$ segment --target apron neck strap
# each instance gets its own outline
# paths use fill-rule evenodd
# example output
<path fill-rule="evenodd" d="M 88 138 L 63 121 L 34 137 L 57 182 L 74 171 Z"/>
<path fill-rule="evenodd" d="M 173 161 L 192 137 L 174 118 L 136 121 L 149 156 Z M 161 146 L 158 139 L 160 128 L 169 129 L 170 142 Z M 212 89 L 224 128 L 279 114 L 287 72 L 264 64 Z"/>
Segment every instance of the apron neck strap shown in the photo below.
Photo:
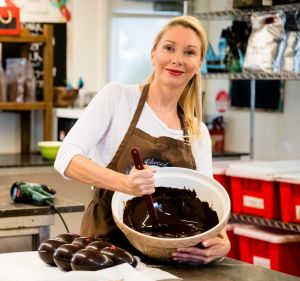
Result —
<path fill-rule="evenodd" d="M 134 129 L 135 129 L 139 119 L 145 103 L 147 97 L 150 84 L 146 84 L 143 88 L 140 99 L 139 101 L 135 112 L 129 129 L 128 131 L 134 131 Z M 133 132 L 127 132 L 130 134 Z"/>

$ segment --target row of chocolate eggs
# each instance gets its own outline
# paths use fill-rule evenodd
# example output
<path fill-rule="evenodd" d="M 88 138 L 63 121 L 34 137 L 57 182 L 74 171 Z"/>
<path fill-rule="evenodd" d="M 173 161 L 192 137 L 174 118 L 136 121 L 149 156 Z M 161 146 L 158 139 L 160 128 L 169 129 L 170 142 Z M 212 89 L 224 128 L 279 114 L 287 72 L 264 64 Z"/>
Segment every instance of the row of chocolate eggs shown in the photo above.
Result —
<path fill-rule="evenodd" d="M 39 246 L 38 251 L 40 258 L 47 264 L 58 267 L 66 271 L 75 270 L 99 270 L 123 263 L 128 263 L 134 267 L 138 264 L 136 258 L 127 251 L 112 244 L 104 240 L 87 237 L 83 237 L 76 234 L 67 233 L 65 234 L 61 234 L 52 239 L 46 240 Z"/>

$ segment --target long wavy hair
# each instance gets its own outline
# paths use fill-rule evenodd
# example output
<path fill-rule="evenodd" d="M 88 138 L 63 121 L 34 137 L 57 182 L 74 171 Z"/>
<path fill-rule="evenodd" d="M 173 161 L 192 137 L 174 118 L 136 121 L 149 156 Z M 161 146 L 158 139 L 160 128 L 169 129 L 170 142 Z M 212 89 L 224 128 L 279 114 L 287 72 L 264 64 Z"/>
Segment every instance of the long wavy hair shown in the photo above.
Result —
<path fill-rule="evenodd" d="M 201 74 L 200 69 L 187 84 L 179 100 L 179 104 L 184 112 L 186 130 L 188 134 L 187 137 L 192 140 L 200 136 L 200 128 L 202 120 L 202 99 Z M 179 25 L 192 30 L 196 33 L 199 39 L 201 44 L 200 61 L 202 63 L 204 59 L 206 53 L 208 42 L 206 33 L 202 25 L 199 20 L 194 17 L 190 16 L 180 16 L 171 19 L 161 30 L 157 35 L 154 41 L 153 45 L 152 50 L 154 50 L 164 34 L 172 27 Z M 154 70 L 145 83 L 151 83 L 155 76 Z"/>

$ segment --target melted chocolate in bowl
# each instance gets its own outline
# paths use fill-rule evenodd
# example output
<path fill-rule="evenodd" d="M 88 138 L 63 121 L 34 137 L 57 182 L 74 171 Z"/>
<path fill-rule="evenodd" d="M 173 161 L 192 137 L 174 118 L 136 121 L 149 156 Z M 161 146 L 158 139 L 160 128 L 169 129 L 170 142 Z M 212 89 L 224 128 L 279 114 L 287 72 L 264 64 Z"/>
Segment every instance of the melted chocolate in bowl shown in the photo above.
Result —
<path fill-rule="evenodd" d="M 216 212 L 212 210 L 208 203 L 200 200 L 197 196 L 195 191 L 193 190 L 165 187 L 156 187 L 155 192 L 152 196 L 155 209 L 160 225 L 152 225 L 145 200 L 143 197 L 135 197 L 128 201 L 126 203 L 123 216 L 124 223 L 135 230 L 148 235 L 165 238 L 182 238 L 199 234 L 204 232 L 212 228 L 218 224 L 219 220 Z"/>

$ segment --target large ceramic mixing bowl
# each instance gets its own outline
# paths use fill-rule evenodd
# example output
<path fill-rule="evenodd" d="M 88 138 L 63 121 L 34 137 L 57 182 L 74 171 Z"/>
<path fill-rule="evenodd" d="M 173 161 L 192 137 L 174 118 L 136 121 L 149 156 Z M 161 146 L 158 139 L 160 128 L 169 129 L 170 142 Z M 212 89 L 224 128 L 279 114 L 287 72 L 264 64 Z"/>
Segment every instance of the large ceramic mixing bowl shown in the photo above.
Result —
<path fill-rule="evenodd" d="M 158 168 L 155 174 L 155 182 L 156 186 L 160 186 L 176 188 L 183 188 L 194 189 L 198 198 L 202 201 L 207 201 L 214 211 L 215 210 L 218 216 L 219 222 L 216 226 L 203 233 L 183 238 L 161 238 L 147 235 L 134 230 L 123 223 L 123 214 L 125 202 L 133 198 L 134 197 L 120 192 L 115 192 L 112 199 L 112 212 L 115 222 L 119 228 L 125 235 L 131 244 L 141 252 L 149 257 L 161 260 L 166 260 L 171 256 L 169 255 L 177 249 L 175 248 L 194 246 L 198 244 L 202 241 L 215 236 L 224 228 L 228 221 L 230 214 L 230 199 L 224 187 L 215 180 L 203 175 L 196 171 L 184 168 L 169 167 L 165 168 Z"/>

